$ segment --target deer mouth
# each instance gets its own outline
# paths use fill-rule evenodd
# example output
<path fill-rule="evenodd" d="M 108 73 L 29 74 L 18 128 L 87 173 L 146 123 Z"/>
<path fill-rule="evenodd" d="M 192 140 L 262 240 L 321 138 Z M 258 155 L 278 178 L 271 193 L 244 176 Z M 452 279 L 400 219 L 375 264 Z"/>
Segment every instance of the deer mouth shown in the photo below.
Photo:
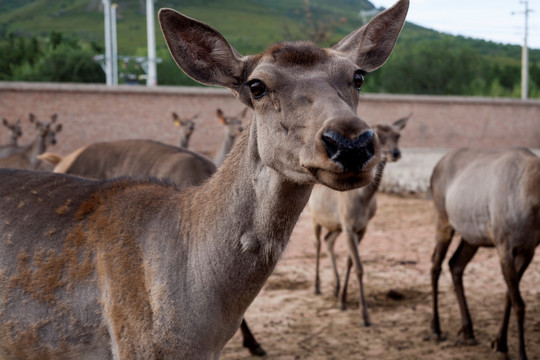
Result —
<path fill-rule="evenodd" d="M 366 162 L 360 171 L 345 171 L 342 169 L 334 169 L 338 166 L 333 166 L 330 168 L 325 169 L 316 167 L 306 167 L 306 168 L 316 181 L 316 182 L 329 187 L 335 190 L 342 191 L 350 190 L 368 185 L 374 179 L 376 166 L 375 166 L 378 162 L 378 156 L 370 159 Z"/>

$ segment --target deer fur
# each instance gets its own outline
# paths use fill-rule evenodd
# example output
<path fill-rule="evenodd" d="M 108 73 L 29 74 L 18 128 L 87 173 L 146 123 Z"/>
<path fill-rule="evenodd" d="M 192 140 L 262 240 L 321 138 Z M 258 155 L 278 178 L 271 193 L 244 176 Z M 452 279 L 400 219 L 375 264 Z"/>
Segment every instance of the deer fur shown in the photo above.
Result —
<path fill-rule="evenodd" d="M 526 148 L 515 148 L 504 150 L 486 150 L 465 148 L 452 151 L 444 156 L 434 168 L 431 178 L 431 191 L 436 211 L 436 246 L 433 254 L 431 274 L 433 297 L 433 317 L 431 326 L 433 334 L 440 340 L 442 334 L 438 314 L 438 281 L 441 271 L 441 265 L 455 232 L 461 235 L 460 244 L 449 263 L 462 321 L 462 332 L 465 343 L 476 344 L 472 323 L 465 297 L 462 279 L 465 268 L 479 247 L 495 247 L 499 256 L 503 276 L 507 286 L 503 319 L 497 336 L 492 345 L 498 353 L 508 353 L 507 340 L 507 332 L 511 307 L 516 316 L 519 344 L 519 359 L 526 359 L 524 332 L 525 306 L 519 290 L 519 281 L 533 257 L 536 246 L 540 243 L 540 159 Z"/>
<path fill-rule="evenodd" d="M 6 169 L 0 171 L 0 354 L 5 359 L 41 359 L 45 358 L 82 359 L 218 359 L 226 343 L 238 329 L 245 311 L 261 289 L 284 250 L 296 222 L 308 200 L 314 183 L 319 183 L 341 190 L 348 190 L 371 183 L 381 155 L 379 142 L 373 131 L 356 115 L 361 81 L 360 71 L 372 71 L 383 65 L 390 54 L 405 20 L 409 2 L 401 0 L 329 49 L 320 49 L 309 43 L 281 43 L 258 55 L 242 57 L 215 29 L 170 9 L 160 9 L 160 24 L 173 58 L 188 75 L 205 84 L 229 87 L 242 102 L 253 109 L 253 118 L 218 171 L 203 185 L 181 189 L 161 182 L 123 178 L 101 181 L 90 180 L 62 174 Z"/>
<path fill-rule="evenodd" d="M 339 298 L 341 308 L 346 309 L 347 285 L 352 264 L 354 264 L 359 285 L 360 297 L 360 307 L 364 325 L 369 326 L 371 323 L 368 311 L 363 288 L 363 269 L 358 252 L 358 246 L 364 235 L 370 220 L 376 213 L 377 204 L 375 195 L 380 181 L 373 181 L 369 186 L 342 192 L 336 191 L 320 185 L 315 185 L 309 201 L 315 236 L 316 261 L 315 294 L 321 294 L 320 287 L 319 268 L 322 227 L 328 231 L 324 237 L 324 241 L 333 269 L 335 282 L 334 291 L 335 296 Z M 374 126 L 376 132 L 381 143 L 381 147 L 385 162 L 380 162 L 378 180 L 382 175 L 386 161 L 392 162 L 400 159 L 401 155 L 398 145 L 401 130 L 405 127 L 407 122 L 411 115 L 397 120 L 391 126 L 385 125 L 378 125 Z M 336 258 L 334 250 L 335 241 L 341 232 L 344 232 L 348 247 L 348 253 L 347 270 L 344 285 L 340 296 L 340 281 L 336 263 Z"/>
<path fill-rule="evenodd" d="M 44 153 L 49 145 L 56 145 L 56 134 L 62 130 L 62 124 L 57 124 L 54 128 L 53 126 L 58 116 L 55 114 L 51 116 L 51 122 L 45 123 L 36 120 L 34 115 L 30 113 L 30 121 L 35 124 L 37 133 L 34 141 L 28 145 L 19 148 L 16 152 L 9 156 L 0 159 L 0 168 L 6 168 L 29 169 L 36 170 L 42 161 L 37 157 L 41 154 Z"/>
<path fill-rule="evenodd" d="M 179 127 L 180 131 L 179 147 L 188 148 L 190 138 L 195 128 L 195 124 L 194 120 L 198 117 L 198 113 L 190 118 L 185 118 L 183 119 L 178 116 L 176 112 L 172 112 L 173 122 L 175 126 Z"/>
<path fill-rule="evenodd" d="M 57 173 L 62 173 L 75 175 L 93 179 L 110 179 L 120 176 L 152 177 L 170 180 L 180 187 L 198 185 L 214 173 L 216 168 L 210 160 L 196 152 L 150 140 L 134 139 L 94 143 L 79 149 L 62 159 L 55 167 L 53 171 Z"/>
<path fill-rule="evenodd" d="M 9 130 L 10 134 L 10 142 L 4 145 L 0 145 L 0 159 L 11 155 L 17 152 L 18 148 L 19 148 L 18 143 L 18 138 L 22 136 L 22 130 L 20 125 L 20 121 L 19 119 L 12 123 L 8 122 L 4 117 L 2 120 L 2 124 Z"/>

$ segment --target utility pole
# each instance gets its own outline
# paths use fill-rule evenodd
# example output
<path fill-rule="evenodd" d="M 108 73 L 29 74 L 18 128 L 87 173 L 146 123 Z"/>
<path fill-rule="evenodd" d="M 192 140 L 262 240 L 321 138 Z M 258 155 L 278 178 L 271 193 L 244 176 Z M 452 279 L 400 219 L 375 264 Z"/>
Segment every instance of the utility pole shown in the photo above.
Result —
<path fill-rule="evenodd" d="M 111 9 L 110 0 L 102 0 L 104 8 L 105 46 L 105 64 L 106 84 L 110 87 L 113 83 L 112 53 L 111 30 Z"/>
<path fill-rule="evenodd" d="M 116 3 L 111 5 L 111 32 L 112 64 L 112 85 L 118 85 L 118 58 L 117 41 L 116 18 L 116 9 L 118 6 Z"/>
<path fill-rule="evenodd" d="M 522 63 L 521 86 L 521 98 L 525 100 L 528 98 L 528 77 L 529 73 L 528 58 L 528 47 L 527 43 L 528 35 L 528 14 L 534 10 L 529 9 L 528 4 L 528 0 L 522 0 L 520 1 L 525 7 L 523 14 L 525 15 L 524 20 L 524 34 L 522 50 Z M 514 11 L 513 14 L 517 14 Z"/>
<path fill-rule="evenodd" d="M 154 12 L 154 0 L 146 0 L 147 26 L 147 35 L 148 57 L 147 86 L 157 86 L 156 54 L 155 37 Z"/>

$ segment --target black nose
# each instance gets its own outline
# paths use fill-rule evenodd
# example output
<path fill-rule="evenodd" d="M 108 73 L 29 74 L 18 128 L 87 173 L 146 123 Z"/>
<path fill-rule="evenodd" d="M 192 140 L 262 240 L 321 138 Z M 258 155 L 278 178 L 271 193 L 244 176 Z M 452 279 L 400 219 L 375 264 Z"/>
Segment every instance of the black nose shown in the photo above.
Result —
<path fill-rule="evenodd" d="M 393 149 L 391 152 L 393 159 L 397 160 L 398 159 L 401 157 L 401 153 L 399 149 Z"/>
<path fill-rule="evenodd" d="M 325 146 L 328 155 L 331 160 L 341 165 L 344 171 L 351 171 L 356 172 L 360 171 L 369 160 L 374 156 L 373 131 L 371 130 L 367 130 L 354 139 L 350 139 L 346 138 L 340 134 L 333 131 L 327 131 L 322 134 L 322 140 Z"/>

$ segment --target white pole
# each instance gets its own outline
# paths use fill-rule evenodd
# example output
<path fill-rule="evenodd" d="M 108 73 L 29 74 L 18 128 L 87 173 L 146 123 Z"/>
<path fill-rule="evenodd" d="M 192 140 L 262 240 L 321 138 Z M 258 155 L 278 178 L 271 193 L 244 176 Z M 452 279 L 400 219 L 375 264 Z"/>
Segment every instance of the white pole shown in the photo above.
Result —
<path fill-rule="evenodd" d="M 146 0 L 147 28 L 147 35 L 148 57 L 148 65 L 147 82 L 147 86 L 157 86 L 156 54 L 155 41 L 154 11 L 154 0 Z"/>
<path fill-rule="evenodd" d="M 112 53 L 112 58 L 111 56 L 112 64 L 112 85 L 118 85 L 118 59 L 117 42 L 116 19 L 116 12 L 117 4 L 112 4 L 111 9 L 111 31 Z"/>
<path fill-rule="evenodd" d="M 527 43 L 528 31 L 528 14 L 530 11 L 528 7 L 528 1 L 526 0 L 521 2 L 525 4 L 525 19 L 524 40 L 522 50 L 522 85 L 521 94 L 523 95 L 520 97 L 524 100 L 528 98 L 528 47 Z"/>
<path fill-rule="evenodd" d="M 111 55 L 112 57 L 111 34 L 111 24 L 110 20 L 111 14 L 110 4 L 110 0 L 102 0 L 104 7 L 105 36 L 105 63 L 106 83 L 108 86 L 112 85 L 112 60 Z"/>

